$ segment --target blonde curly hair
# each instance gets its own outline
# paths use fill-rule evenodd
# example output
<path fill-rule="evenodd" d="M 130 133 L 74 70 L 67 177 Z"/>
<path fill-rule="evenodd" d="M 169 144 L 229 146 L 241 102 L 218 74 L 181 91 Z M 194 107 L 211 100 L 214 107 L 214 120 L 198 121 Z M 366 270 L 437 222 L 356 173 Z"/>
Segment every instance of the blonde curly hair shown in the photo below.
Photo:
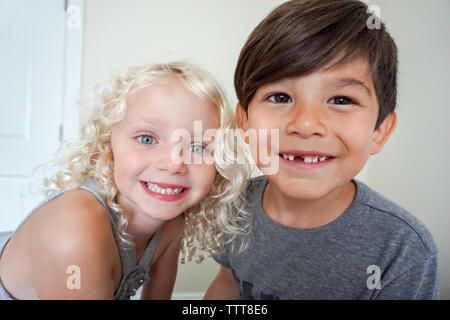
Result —
<path fill-rule="evenodd" d="M 126 213 L 116 201 L 117 189 L 114 183 L 111 138 L 114 127 L 124 118 L 128 97 L 139 89 L 170 77 L 177 77 L 186 88 L 199 97 L 212 103 L 217 109 L 220 116 L 220 126 L 215 137 L 214 148 L 215 165 L 218 173 L 210 191 L 204 199 L 183 213 L 185 220 L 184 237 L 181 245 L 182 263 L 193 259 L 200 263 L 204 257 L 203 251 L 211 255 L 219 254 L 236 236 L 248 234 L 250 228 L 249 221 L 250 215 L 243 210 L 245 203 L 243 196 L 250 173 L 248 153 L 244 145 L 228 133 L 238 129 L 233 114 L 220 87 L 208 73 L 191 63 L 182 61 L 148 66 L 131 67 L 111 77 L 97 88 L 85 105 L 92 113 L 82 128 L 78 143 L 65 143 L 58 152 L 61 156 L 52 162 L 57 169 L 53 177 L 44 179 L 45 194 L 50 194 L 58 190 L 71 190 L 79 187 L 85 179 L 96 179 L 101 187 L 98 191 L 104 198 L 108 206 L 119 213 L 118 232 L 122 246 L 134 246 L 133 240 L 126 230 L 128 222 Z M 236 155 L 244 155 L 245 161 L 236 164 Z M 238 251 L 246 249 L 243 241 Z"/>

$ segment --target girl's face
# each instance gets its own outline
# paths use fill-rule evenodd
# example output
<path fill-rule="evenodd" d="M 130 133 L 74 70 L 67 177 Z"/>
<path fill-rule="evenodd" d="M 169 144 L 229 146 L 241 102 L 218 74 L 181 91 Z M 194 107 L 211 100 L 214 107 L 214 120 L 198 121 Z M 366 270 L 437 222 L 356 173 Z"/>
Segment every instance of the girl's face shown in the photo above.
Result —
<path fill-rule="evenodd" d="M 205 197 L 212 187 L 216 173 L 215 165 L 209 161 L 203 161 L 211 150 L 207 147 L 209 141 L 202 141 L 201 137 L 206 130 L 219 128 L 220 123 L 218 111 L 214 105 L 198 97 L 187 89 L 177 79 L 171 78 L 166 81 L 150 85 L 131 95 L 127 101 L 127 110 L 124 119 L 114 128 L 111 140 L 114 159 L 114 178 L 118 192 L 118 203 L 133 214 L 142 214 L 153 219 L 165 221 L 173 219 Z M 182 140 L 174 140 L 171 134 L 180 129 L 191 134 Z M 197 122 L 196 133 L 201 122 L 202 135 L 194 134 L 194 121 Z M 178 161 L 188 158 L 192 161 Z M 180 155 L 186 157 L 181 160 Z"/>

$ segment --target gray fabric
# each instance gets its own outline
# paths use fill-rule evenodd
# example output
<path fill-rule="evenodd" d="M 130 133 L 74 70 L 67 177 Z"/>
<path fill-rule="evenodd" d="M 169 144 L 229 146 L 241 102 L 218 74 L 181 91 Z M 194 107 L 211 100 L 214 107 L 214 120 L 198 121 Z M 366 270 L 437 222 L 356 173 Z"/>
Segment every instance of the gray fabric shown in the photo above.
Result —
<path fill-rule="evenodd" d="M 116 300 L 125 300 L 130 299 L 143 284 L 149 280 L 149 265 L 152 257 L 157 245 L 161 232 L 161 230 L 154 234 L 148 244 L 140 260 L 137 262 L 134 248 L 128 248 L 124 247 L 119 238 L 117 229 L 118 215 L 115 211 L 108 207 L 106 203 L 97 190 L 96 181 L 91 179 L 86 179 L 79 188 L 89 191 L 94 194 L 97 198 L 107 210 L 110 216 L 113 232 L 120 256 L 122 265 L 122 276 L 120 285 L 114 295 Z M 58 191 L 40 203 L 37 207 L 33 209 L 20 225 L 16 229 L 14 232 L 4 232 L 0 233 L 0 258 L 4 248 L 9 240 L 22 225 L 26 220 L 32 214 L 40 207 L 51 200 L 62 194 L 65 191 Z M 5 289 L 0 280 L 0 300 L 12 300 L 12 298 Z"/>
<path fill-rule="evenodd" d="M 235 278 L 240 284 L 240 299 L 438 299 L 437 261 L 437 248 L 430 233 L 419 220 L 397 205 L 369 188 L 365 183 L 354 180 L 357 190 L 355 199 L 349 208 L 336 220 L 324 226 L 312 229 L 294 229 L 278 224 L 266 215 L 262 207 L 262 196 L 268 180 L 263 176 L 251 180 L 247 188 L 248 210 L 255 215 L 255 225 L 250 237 L 250 247 L 240 255 L 232 254 L 230 248 L 213 258 L 223 266 L 231 269 Z"/>

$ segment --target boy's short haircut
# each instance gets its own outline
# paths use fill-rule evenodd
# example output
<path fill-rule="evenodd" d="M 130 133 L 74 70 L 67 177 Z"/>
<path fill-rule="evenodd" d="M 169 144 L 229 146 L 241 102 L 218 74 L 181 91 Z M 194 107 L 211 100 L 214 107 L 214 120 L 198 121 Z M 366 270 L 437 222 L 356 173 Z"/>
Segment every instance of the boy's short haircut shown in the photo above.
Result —
<path fill-rule="evenodd" d="M 250 103 L 259 87 L 265 84 L 284 78 L 305 75 L 325 67 L 333 67 L 353 60 L 359 57 L 367 58 L 379 105 L 379 112 L 375 129 L 381 124 L 387 115 L 394 111 L 396 105 L 397 91 L 397 48 L 394 41 L 386 30 L 385 26 L 380 20 L 377 28 L 369 29 L 368 22 L 373 15 L 366 4 L 357 0 L 292 0 L 281 5 L 271 12 L 252 32 L 242 50 L 237 63 L 234 80 L 235 88 L 238 100 L 246 112 Z"/>

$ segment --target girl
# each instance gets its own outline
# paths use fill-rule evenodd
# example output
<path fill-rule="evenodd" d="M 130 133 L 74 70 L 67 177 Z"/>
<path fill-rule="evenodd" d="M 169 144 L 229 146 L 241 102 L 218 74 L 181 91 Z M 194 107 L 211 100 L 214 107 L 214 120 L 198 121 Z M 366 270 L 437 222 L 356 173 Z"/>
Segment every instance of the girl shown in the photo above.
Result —
<path fill-rule="evenodd" d="M 224 132 L 235 127 L 221 91 L 212 78 L 198 68 L 187 62 L 131 68 L 115 77 L 99 88 L 93 103 L 93 113 L 83 129 L 80 143 L 70 146 L 71 152 L 52 179 L 46 179 L 47 194 L 51 196 L 42 202 L 14 232 L 0 236 L 0 299 L 129 299 L 143 283 L 142 299 L 170 299 L 175 281 L 180 250 L 183 261 L 195 259 L 199 263 L 203 256 L 199 250 L 215 254 L 222 249 L 226 238 L 220 230 L 230 230 L 233 234 L 240 229 L 234 216 L 240 211 L 240 197 L 248 177 L 247 161 L 238 166 L 233 163 L 203 161 L 209 156 L 213 159 L 219 156 L 231 159 L 241 146 L 231 146 Z M 219 128 L 216 135 L 207 141 L 193 134 L 195 121 L 200 121 L 203 132 Z M 192 138 L 174 141 L 172 133 L 181 129 Z"/>

